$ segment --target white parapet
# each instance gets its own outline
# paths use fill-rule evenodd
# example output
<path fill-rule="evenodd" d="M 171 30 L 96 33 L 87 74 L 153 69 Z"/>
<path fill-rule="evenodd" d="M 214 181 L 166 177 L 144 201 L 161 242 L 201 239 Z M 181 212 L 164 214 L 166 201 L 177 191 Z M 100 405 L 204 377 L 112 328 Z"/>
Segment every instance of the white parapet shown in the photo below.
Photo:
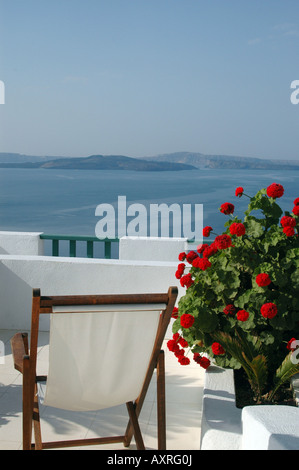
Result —
<path fill-rule="evenodd" d="M 152 237 L 123 237 L 120 239 L 119 250 L 119 260 L 138 260 L 159 261 L 178 262 L 178 257 L 179 253 L 188 250 L 188 240 L 185 238 L 174 238 Z"/>
<path fill-rule="evenodd" d="M 0 231 L 0 254 L 23 255 L 43 255 L 44 251 L 44 244 L 42 239 L 40 239 L 41 232 L 22 232 L 4 231 Z"/>
<path fill-rule="evenodd" d="M 299 430 L 298 426 L 299 416 L 299 411 L 298 407 L 282 405 L 261 405 L 259 406 L 251 406 L 245 407 L 242 411 L 242 423 L 243 427 L 242 450 L 299 450 Z"/>
<path fill-rule="evenodd" d="M 0 319 L 0 329 L 30 330 L 32 292 L 32 288 L 40 288 L 42 295 L 107 294 L 111 294 L 167 292 L 169 286 L 178 286 L 180 296 L 186 291 L 180 286 L 179 282 L 175 277 L 176 263 L 145 261 L 129 261 L 77 258 L 66 258 L 42 256 L 0 255 L 0 296 L 1 300 Z M 48 330 L 48 323 L 41 323 L 41 330 Z"/>

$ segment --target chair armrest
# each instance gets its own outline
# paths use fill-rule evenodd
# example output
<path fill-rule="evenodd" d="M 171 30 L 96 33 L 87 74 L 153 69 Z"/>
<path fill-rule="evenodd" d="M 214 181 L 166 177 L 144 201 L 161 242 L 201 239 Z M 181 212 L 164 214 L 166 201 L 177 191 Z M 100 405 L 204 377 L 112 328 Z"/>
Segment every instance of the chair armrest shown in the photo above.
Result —
<path fill-rule="evenodd" d="M 23 357 L 28 354 L 28 334 L 26 333 L 16 333 L 11 339 L 11 345 L 14 364 L 15 369 L 22 373 L 23 373 Z"/>

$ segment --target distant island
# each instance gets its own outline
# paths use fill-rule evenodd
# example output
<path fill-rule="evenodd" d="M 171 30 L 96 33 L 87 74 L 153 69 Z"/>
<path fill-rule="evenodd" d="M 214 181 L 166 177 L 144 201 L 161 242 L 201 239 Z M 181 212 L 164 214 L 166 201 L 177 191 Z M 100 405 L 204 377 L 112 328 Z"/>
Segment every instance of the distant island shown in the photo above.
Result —
<path fill-rule="evenodd" d="M 94 155 L 86 157 L 67 157 L 35 156 L 25 155 L 14 153 L 0 153 L 0 168 L 54 169 L 73 170 L 120 170 L 143 171 L 176 171 L 206 169 L 215 169 L 282 170 L 299 170 L 299 160 L 280 160 L 222 155 L 207 155 L 199 153 L 185 152 L 177 152 L 149 157 L 142 157 L 136 158 L 120 155 Z"/>
<path fill-rule="evenodd" d="M 46 160 L 44 158 L 36 157 L 35 159 L 33 156 L 31 162 L 29 157 L 25 156 L 24 160 L 18 156 L 17 161 L 13 161 L 12 157 L 8 162 L 6 156 L 0 153 L 0 168 L 4 168 L 51 169 L 76 170 L 120 170 L 143 171 L 172 171 L 193 170 L 197 168 L 188 164 L 172 162 L 148 161 L 144 159 L 139 159 L 125 156 L 115 155 L 106 156 L 100 155 L 94 155 L 87 157 L 77 157 L 73 158 L 71 157 L 57 158 Z"/>
<path fill-rule="evenodd" d="M 207 155 L 199 153 L 185 152 L 175 152 L 177 153 L 164 154 L 151 157 L 144 157 L 149 161 L 160 161 L 181 163 L 185 163 L 201 169 L 248 169 L 271 170 L 299 170 L 299 160 L 279 160 L 237 156 L 221 155 Z"/>

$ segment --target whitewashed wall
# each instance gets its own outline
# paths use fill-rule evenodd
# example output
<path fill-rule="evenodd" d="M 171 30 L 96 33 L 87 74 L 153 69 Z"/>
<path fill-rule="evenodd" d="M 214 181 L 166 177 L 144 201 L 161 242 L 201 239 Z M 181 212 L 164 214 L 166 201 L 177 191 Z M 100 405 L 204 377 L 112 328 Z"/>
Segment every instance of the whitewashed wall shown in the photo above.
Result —
<path fill-rule="evenodd" d="M 32 292 L 32 288 L 40 288 L 43 295 L 96 294 L 166 292 L 171 285 L 178 286 L 180 297 L 184 292 L 175 276 L 178 261 L 119 260 L 110 260 L 79 258 L 63 258 L 22 254 L 0 254 L 0 329 L 30 330 Z M 157 254 L 156 240 L 152 246 L 146 239 L 145 248 L 140 253 L 144 252 L 147 256 L 151 248 Z M 41 329 L 48 330 L 48 320 L 41 323 Z M 179 253 L 185 246 L 185 240 L 182 240 L 181 246 L 177 245 Z M 0 247 L 3 247 L 3 239 L 0 233 Z M 12 237 L 10 241 L 10 250 L 13 251 Z M 35 242 L 38 246 L 38 238 Z"/>

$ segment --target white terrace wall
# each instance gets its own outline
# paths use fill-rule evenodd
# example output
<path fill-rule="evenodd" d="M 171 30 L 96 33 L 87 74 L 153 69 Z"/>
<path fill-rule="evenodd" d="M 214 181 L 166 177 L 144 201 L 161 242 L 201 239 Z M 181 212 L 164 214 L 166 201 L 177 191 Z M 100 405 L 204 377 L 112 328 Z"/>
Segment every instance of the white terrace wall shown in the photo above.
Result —
<path fill-rule="evenodd" d="M 40 288 L 42 295 L 98 294 L 166 292 L 171 285 L 176 285 L 179 290 L 179 297 L 185 293 L 175 277 L 175 272 L 178 261 L 142 260 L 111 260 L 76 258 L 62 258 L 21 254 L 0 254 L 0 329 L 30 330 L 32 288 Z M 46 315 L 40 325 L 42 330 L 49 330 L 48 319 Z M 176 241 L 177 254 L 187 248 L 184 239 L 179 246 Z M 146 258 L 151 247 L 147 239 L 143 252 Z M 155 242 L 153 252 L 153 258 L 159 258 Z M 10 249 L 13 252 L 13 243 L 11 234 Z M 0 232 L 0 248 L 3 243 Z M 38 246 L 38 237 L 36 241 Z M 6 239 L 6 248 L 8 244 Z"/>

